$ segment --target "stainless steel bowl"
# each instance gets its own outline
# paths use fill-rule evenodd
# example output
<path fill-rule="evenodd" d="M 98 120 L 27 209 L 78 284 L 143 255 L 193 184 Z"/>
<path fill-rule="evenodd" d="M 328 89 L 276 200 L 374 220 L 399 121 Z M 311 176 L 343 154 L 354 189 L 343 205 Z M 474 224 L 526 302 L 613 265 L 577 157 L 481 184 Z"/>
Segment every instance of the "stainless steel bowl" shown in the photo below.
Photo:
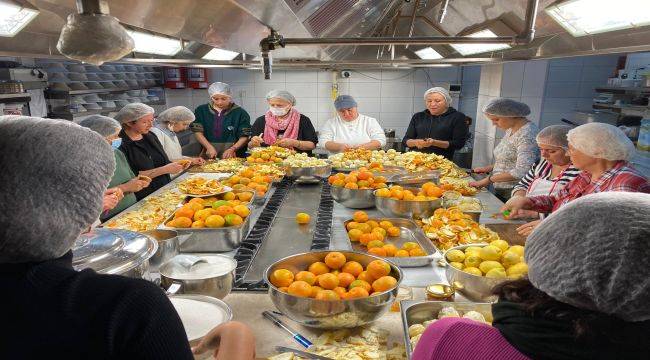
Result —
<path fill-rule="evenodd" d="M 361 209 L 371 208 L 375 206 L 375 202 L 374 189 L 349 189 L 337 186 L 331 186 L 331 193 L 334 200 L 348 208 Z"/>
<path fill-rule="evenodd" d="M 285 175 L 290 178 L 325 178 L 329 176 L 332 169 L 331 165 L 327 165 L 319 167 L 285 167 Z"/>
<path fill-rule="evenodd" d="M 159 270 L 159 266 L 180 253 L 180 243 L 177 231 L 167 230 L 161 230 L 157 229 L 145 232 L 143 234 L 147 235 L 154 239 L 158 242 L 158 248 L 156 252 L 149 260 L 151 270 L 155 272 Z"/>
<path fill-rule="evenodd" d="M 189 267 L 183 266 L 181 261 L 175 260 L 185 255 L 183 255 L 173 258 L 160 266 L 159 270 L 161 278 L 161 285 L 172 294 L 196 294 L 210 296 L 221 300 L 231 292 L 236 268 L 237 262 L 233 259 L 224 255 L 211 254 L 198 256 L 205 261 Z"/>
<path fill-rule="evenodd" d="M 446 256 L 449 251 L 454 249 L 463 250 L 470 246 L 481 247 L 489 245 L 485 243 L 479 243 L 477 244 L 470 244 L 453 247 L 444 252 L 442 261 L 446 266 L 445 273 L 448 283 L 453 285 L 456 289 L 460 293 L 470 300 L 480 302 L 494 302 L 498 298 L 492 294 L 493 288 L 497 285 L 509 279 L 502 279 L 488 278 L 484 276 L 478 276 L 462 271 L 448 264 Z"/>
<path fill-rule="evenodd" d="M 396 217 L 412 219 L 417 218 L 421 219 L 431 217 L 436 209 L 442 207 L 442 199 L 419 201 L 398 200 L 387 197 L 380 197 L 375 194 L 375 205 L 381 213 L 388 217 Z M 416 194 L 419 190 L 417 188 L 403 188 L 412 191 Z"/>
<path fill-rule="evenodd" d="M 269 296 L 279 311 L 296 322 L 309 327 L 328 329 L 351 328 L 367 324 L 377 319 L 387 312 L 395 300 L 399 286 L 403 277 L 402 271 L 396 265 L 391 262 L 376 256 L 356 252 L 336 250 L 344 254 L 348 260 L 356 261 L 365 267 L 373 260 L 383 260 L 391 265 L 391 275 L 397 279 L 397 284 L 393 289 L 365 298 L 345 300 L 335 300 L 331 301 L 300 297 L 281 292 L 273 285 L 268 280 L 271 273 L 278 269 L 287 269 L 295 273 L 306 269 L 314 262 L 323 261 L 325 257 L 330 251 L 318 251 L 293 255 L 282 259 L 269 266 L 263 275 L 269 286 Z"/>
<path fill-rule="evenodd" d="M 398 175 L 392 178 L 391 177 L 391 182 L 395 183 L 395 184 L 407 187 L 419 187 L 424 184 L 428 182 L 434 182 L 435 184 L 439 184 L 440 176 L 440 172 L 437 170 L 430 170 L 416 173 Z"/>

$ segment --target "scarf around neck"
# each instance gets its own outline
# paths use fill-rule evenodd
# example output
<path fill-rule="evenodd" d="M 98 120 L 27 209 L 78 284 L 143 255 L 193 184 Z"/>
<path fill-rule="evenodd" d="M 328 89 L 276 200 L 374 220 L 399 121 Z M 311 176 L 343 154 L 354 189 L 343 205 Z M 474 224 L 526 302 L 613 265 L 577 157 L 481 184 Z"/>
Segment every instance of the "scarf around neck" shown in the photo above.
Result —
<path fill-rule="evenodd" d="M 297 139 L 301 114 L 296 109 L 292 107 L 287 117 L 282 119 L 272 114 L 269 109 L 265 114 L 265 126 L 263 136 L 264 142 L 269 145 L 273 145 L 277 140 L 278 132 L 283 129 L 284 133 L 283 138 Z"/>

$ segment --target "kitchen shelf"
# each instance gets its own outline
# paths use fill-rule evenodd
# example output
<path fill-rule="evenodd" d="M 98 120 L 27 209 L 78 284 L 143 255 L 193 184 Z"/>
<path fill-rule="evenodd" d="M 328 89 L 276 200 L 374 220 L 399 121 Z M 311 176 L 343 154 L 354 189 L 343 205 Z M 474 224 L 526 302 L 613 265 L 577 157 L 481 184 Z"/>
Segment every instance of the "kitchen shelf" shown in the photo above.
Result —
<path fill-rule="evenodd" d="M 106 114 L 112 112 L 118 112 L 122 107 L 116 107 L 114 108 L 104 108 L 100 110 L 88 110 L 84 112 L 73 113 L 69 112 L 54 112 L 49 114 L 49 117 L 61 118 L 66 119 L 72 119 L 80 117 L 101 114 Z M 166 105 L 166 101 L 158 101 L 146 102 L 143 104 L 152 105 Z"/>
<path fill-rule="evenodd" d="M 591 106 L 595 109 L 604 109 L 625 110 L 629 110 L 640 111 L 642 112 L 648 110 L 649 108 L 648 106 L 638 105 L 619 105 L 609 104 L 595 103 Z"/>
<path fill-rule="evenodd" d="M 611 86 L 607 86 L 605 87 L 596 87 L 595 90 L 597 92 L 622 93 L 650 93 L 650 87 L 621 87 Z"/>
<path fill-rule="evenodd" d="M 81 90 L 72 90 L 68 91 L 56 90 L 47 90 L 47 93 L 50 95 L 65 97 L 69 95 L 78 95 L 100 93 L 112 93 L 129 91 L 134 90 L 145 90 L 155 88 L 162 88 L 164 85 L 157 85 L 153 86 L 144 87 L 122 88 L 97 89 Z M 50 98 L 56 98 L 51 96 L 50 96 Z"/>
<path fill-rule="evenodd" d="M 31 99 L 31 95 L 28 93 L 12 93 L 8 94 L 0 94 L 0 103 L 14 103 L 29 102 Z"/>

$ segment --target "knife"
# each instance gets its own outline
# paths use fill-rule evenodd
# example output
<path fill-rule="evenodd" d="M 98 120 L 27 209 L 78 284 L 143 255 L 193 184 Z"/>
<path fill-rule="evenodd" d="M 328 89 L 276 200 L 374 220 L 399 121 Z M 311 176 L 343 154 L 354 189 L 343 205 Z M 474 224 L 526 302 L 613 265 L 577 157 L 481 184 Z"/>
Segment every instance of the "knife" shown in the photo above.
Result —
<path fill-rule="evenodd" d="M 310 353 L 300 350 L 282 346 L 276 346 L 275 348 L 278 352 L 282 353 L 287 352 L 291 352 L 298 356 L 310 359 L 327 360 L 332 360 L 332 358 L 322 356 Z"/>

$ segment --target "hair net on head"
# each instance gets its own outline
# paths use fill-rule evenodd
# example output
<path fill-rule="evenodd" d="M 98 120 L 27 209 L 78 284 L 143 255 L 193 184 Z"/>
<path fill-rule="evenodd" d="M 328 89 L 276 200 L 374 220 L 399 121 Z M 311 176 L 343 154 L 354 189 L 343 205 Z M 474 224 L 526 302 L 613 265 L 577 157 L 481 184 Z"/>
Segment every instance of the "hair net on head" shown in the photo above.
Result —
<path fill-rule="evenodd" d="M 115 134 L 121 130 L 121 126 L 119 122 L 112 118 L 106 116 L 98 115 L 92 115 L 80 121 L 79 124 L 80 126 L 88 128 L 98 133 L 103 137 L 107 137 Z"/>
<path fill-rule="evenodd" d="M 627 321 L 639 321 L 650 320 L 650 268 L 646 266 L 650 253 L 650 216 L 644 216 L 650 209 L 650 195 L 641 193 L 603 192 L 582 197 L 567 204 L 542 221 L 526 240 L 525 259 L 529 268 L 528 277 L 535 287 L 557 300 L 574 306 L 616 316 Z"/>
<path fill-rule="evenodd" d="M 501 117 L 525 117 L 529 115 L 531 111 L 528 105 L 524 103 L 510 99 L 504 98 L 498 98 L 489 102 L 483 109 L 483 113 L 490 115 Z"/>
<path fill-rule="evenodd" d="M 632 158 L 635 152 L 635 147 L 631 140 L 618 128 L 612 125 L 601 123 L 588 123 L 570 130 L 567 135 L 568 141 L 571 146 L 583 153 L 591 157 L 613 161 L 622 160 L 628 161 Z"/>
<path fill-rule="evenodd" d="M 0 263 L 16 263 L 48 260 L 60 257 L 70 250 L 76 238 L 98 218 L 102 210 L 103 195 L 115 170 L 115 159 L 113 150 L 104 138 L 95 132 L 69 121 L 17 116 L 5 116 L 0 118 L 0 168 L 12 171 L 0 171 L 0 245 Z"/>
<path fill-rule="evenodd" d="M 266 100 L 268 101 L 273 98 L 279 98 L 284 100 L 294 105 L 296 104 L 296 100 L 294 96 L 289 92 L 284 90 L 272 90 L 266 94 Z"/>
<path fill-rule="evenodd" d="M 135 121 L 145 116 L 150 114 L 154 114 L 154 110 L 151 106 L 141 103 L 131 103 L 126 105 L 115 115 L 115 119 L 122 124 L 130 122 Z"/>
<path fill-rule="evenodd" d="M 213 96 L 218 94 L 227 96 L 231 97 L 231 90 L 230 85 L 222 82 L 214 82 L 209 86 L 208 91 L 210 97 L 214 97 Z"/>
<path fill-rule="evenodd" d="M 440 87 L 434 87 L 429 89 L 424 93 L 424 97 L 425 101 L 428 94 L 437 93 L 443 96 L 447 105 L 447 106 L 451 106 L 452 102 L 452 99 L 450 94 L 448 90 L 444 88 Z"/>
<path fill-rule="evenodd" d="M 334 104 L 336 110 L 348 109 L 357 107 L 358 105 L 356 101 L 352 96 L 348 95 L 340 95 L 335 99 Z"/>
<path fill-rule="evenodd" d="M 540 145 L 544 145 L 563 148 L 564 149 L 568 149 L 568 143 L 567 134 L 572 128 L 571 126 L 563 125 L 552 125 L 542 129 L 538 134 L 536 138 L 536 142 Z"/>
<path fill-rule="evenodd" d="M 190 123 L 195 120 L 195 116 L 193 112 L 189 109 L 183 106 L 176 106 L 168 109 L 160 113 L 157 118 L 158 121 L 164 123 L 173 123 L 186 122 Z"/>

